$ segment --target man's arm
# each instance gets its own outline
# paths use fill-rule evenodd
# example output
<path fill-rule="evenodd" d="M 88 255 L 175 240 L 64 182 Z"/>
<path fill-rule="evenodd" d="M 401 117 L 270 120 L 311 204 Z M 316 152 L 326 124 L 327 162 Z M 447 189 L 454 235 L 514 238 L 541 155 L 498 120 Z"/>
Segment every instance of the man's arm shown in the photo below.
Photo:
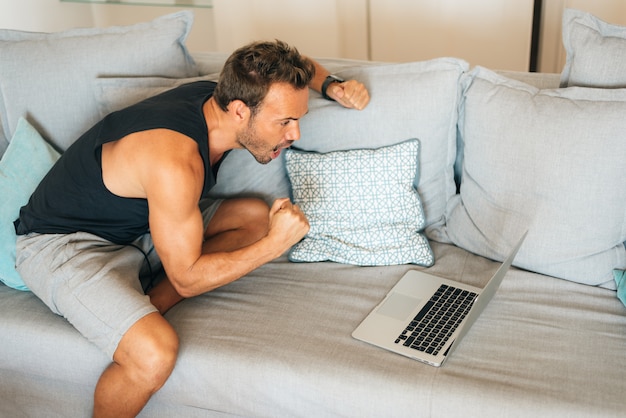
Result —
<path fill-rule="evenodd" d="M 370 98 L 367 88 L 361 83 L 355 80 L 347 80 L 341 83 L 335 81 L 328 85 L 326 92 L 328 96 L 346 108 L 361 110 L 365 108 L 369 102 Z M 309 85 L 314 90 L 321 93 L 321 89 L 324 82 L 331 73 L 315 60 L 307 57 L 315 66 L 316 71 L 315 76 Z"/>
<path fill-rule="evenodd" d="M 281 199 L 274 203 L 270 211 L 269 228 L 267 235 L 249 246 L 232 251 L 202 254 L 202 246 L 204 234 L 202 217 L 197 203 L 201 192 L 203 177 L 197 174 L 203 162 L 189 153 L 189 163 L 182 159 L 162 162 L 161 168 L 148 179 L 146 186 L 150 215 L 150 228 L 153 240 L 168 277 L 175 290 L 183 297 L 191 297 L 211 290 L 231 282 L 281 255 L 297 242 L 308 232 L 309 226 L 304 214 L 287 199 Z"/>

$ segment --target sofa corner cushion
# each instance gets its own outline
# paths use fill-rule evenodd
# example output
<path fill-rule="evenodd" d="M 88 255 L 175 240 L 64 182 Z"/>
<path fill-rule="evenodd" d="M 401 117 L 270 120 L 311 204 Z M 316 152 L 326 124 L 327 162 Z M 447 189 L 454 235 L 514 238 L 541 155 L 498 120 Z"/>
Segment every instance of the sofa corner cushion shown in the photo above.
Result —
<path fill-rule="evenodd" d="M 0 280 L 9 286 L 21 290 L 28 290 L 15 268 L 16 248 L 15 250 L 16 235 L 13 223 L 18 217 L 20 208 L 25 205 L 41 180 L 59 157 L 59 153 L 42 138 L 35 128 L 30 125 L 25 119 L 21 118 L 18 122 L 15 133 L 5 153 L 0 161 L 0 193 L 3 202 L 0 208 Z"/>
<path fill-rule="evenodd" d="M 190 11 L 184 11 L 163 16 L 151 21 L 128 26 L 117 26 L 105 28 L 84 28 L 55 33 L 38 33 L 7 30 L 0 30 L 0 114 L 6 138 L 11 138 L 15 130 L 20 117 L 26 117 L 45 138 L 63 150 L 99 119 L 94 92 L 94 81 L 101 76 L 143 76 L 188 77 L 197 75 L 197 69 L 184 44 L 194 19 Z"/>
<path fill-rule="evenodd" d="M 434 257 L 426 237 L 418 231 L 424 228 L 425 220 L 419 195 L 413 184 L 419 167 L 419 140 L 413 139 L 398 144 L 376 149 L 360 149 L 322 153 L 287 150 L 285 157 L 287 170 L 292 186 L 294 203 L 298 205 L 309 220 L 310 230 L 303 240 L 294 246 L 289 253 L 289 260 L 300 262 L 333 261 L 348 264 L 367 266 L 396 265 L 409 263 L 428 266 L 434 264 Z"/>
<path fill-rule="evenodd" d="M 344 79 L 355 79 L 364 83 L 370 92 L 371 100 L 368 106 L 362 111 L 340 108 L 336 103 L 328 101 L 313 93 L 310 102 L 310 113 L 301 120 L 301 137 L 296 146 L 303 150 L 324 153 L 334 151 L 365 148 L 373 149 L 394 144 L 407 138 L 419 138 L 421 159 L 418 189 L 423 203 L 427 227 L 442 222 L 446 201 L 456 193 L 453 169 L 456 153 L 456 127 L 460 77 L 469 67 L 465 61 L 452 58 L 442 58 L 433 60 L 399 64 L 381 64 L 348 68 L 336 72 Z"/>
<path fill-rule="evenodd" d="M 566 63 L 561 75 L 561 87 L 575 86 L 616 88 L 621 87 L 626 87 L 626 73 L 624 69 L 626 65 L 626 26 L 610 24 L 589 13 L 573 9 L 566 9 L 563 14 L 562 25 L 562 34 L 563 42 L 566 52 Z"/>
<path fill-rule="evenodd" d="M 460 193 L 448 203 L 446 233 L 457 246 L 490 258 L 502 259 L 505 251 L 524 230 L 529 229 L 528 237 L 514 264 L 532 271 L 586 284 L 613 286 L 612 269 L 626 267 L 626 251 L 623 243 L 626 239 L 626 191 L 623 166 L 626 154 L 626 90 L 578 88 L 543 90 L 502 77 L 486 69 L 478 67 L 464 78 L 466 86 L 460 108 L 459 133 L 464 152 Z"/>

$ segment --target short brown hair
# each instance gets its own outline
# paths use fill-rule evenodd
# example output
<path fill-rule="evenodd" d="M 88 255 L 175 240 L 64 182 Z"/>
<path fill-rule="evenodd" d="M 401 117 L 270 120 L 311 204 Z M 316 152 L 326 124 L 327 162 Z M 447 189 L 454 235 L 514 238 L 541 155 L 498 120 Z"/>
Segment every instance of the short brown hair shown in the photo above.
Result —
<path fill-rule="evenodd" d="M 227 107 L 233 100 L 242 100 L 255 114 L 272 84 L 279 82 L 288 83 L 296 89 L 307 88 L 315 73 L 315 66 L 310 60 L 300 54 L 297 49 L 284 42 L 277 40 L 273 42 L 254 42 L 238 49 L 228 58 L 223 68 L 213 96 L 217 104 L 222 110 L 227 111 Z"/>

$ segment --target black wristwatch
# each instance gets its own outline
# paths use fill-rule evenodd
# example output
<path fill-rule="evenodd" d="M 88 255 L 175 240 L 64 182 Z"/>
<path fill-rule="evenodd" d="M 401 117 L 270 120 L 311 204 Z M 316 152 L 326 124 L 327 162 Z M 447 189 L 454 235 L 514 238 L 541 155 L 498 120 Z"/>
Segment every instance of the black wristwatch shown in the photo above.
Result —
<path fill-rule="evenodd" d="M 342 83 L 345 81 L 344 80 L 334 75 L 331 75 L 327 76 L 322 85 L 321 89 L 321 93 L 324 98 L 328 100 L 335 100 L 333 99 L 327 95 L 327 89 L 330 84 L 334 82 Z"/>

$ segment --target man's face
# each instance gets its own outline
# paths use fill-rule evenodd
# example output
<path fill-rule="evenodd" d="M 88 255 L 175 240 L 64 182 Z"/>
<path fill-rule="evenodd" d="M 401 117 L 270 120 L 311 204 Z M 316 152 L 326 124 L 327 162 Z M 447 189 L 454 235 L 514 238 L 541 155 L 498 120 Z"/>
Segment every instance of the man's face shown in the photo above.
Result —
<path fill-rule="evenodd" d="M 266 164 L 279 156 L 282 149 L 287 148 L 295 141 L 300 138 L 299 120 L 308 112 L 308 89 L 295 89 L 287 83 L 273 83 L 255 116 L 251 116 L 247 127 L 238 133 L 236 142 L 251 153 L 259 163 Z"/>

